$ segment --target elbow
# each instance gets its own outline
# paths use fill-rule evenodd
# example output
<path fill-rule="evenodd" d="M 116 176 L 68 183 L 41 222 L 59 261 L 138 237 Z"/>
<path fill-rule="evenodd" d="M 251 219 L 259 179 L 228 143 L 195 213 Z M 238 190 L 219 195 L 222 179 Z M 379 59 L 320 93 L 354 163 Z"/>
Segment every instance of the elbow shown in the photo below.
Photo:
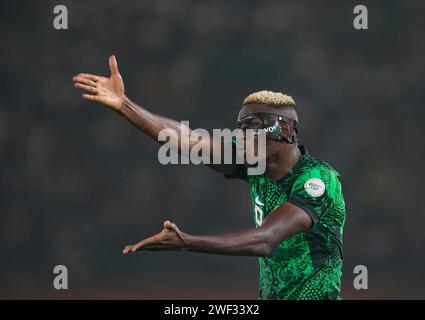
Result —
<path fill-rule="evenodd" d="M 276 245 L 272 239 L 271 237 L 266 234 L 262 237 L 262 238 L 260 242 L 257 247 L 256 254 L 259 257 L 266 257 L 270 255 L 273 251 Z"/>
<path fill-rule="evenodd" d="M 261 257 L 266 257 L 268 256 L 272 253 L 273 249 L 274 248 L 267 243 L 262 243 L 264 244 L 260 244 L 257 250 L 256 255 L 256 256 Z"/>

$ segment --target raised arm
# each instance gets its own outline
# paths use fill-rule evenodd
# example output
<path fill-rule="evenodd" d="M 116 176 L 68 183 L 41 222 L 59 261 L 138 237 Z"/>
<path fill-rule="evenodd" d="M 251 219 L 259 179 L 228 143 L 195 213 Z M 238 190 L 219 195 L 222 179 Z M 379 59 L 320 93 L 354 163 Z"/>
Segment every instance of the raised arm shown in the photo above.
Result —
<path fill-rule="evenodd" d="M 310 216 L 302 209 L 290 203 L 284 203 L 273 212 L 266 217 L 261 227 L 213 236 L 196 236 L 187 234 L 183 232 L 173 223 L 169 221 L 164 221 L 164 229 L 159 233 L 153 236 L 143 240 L 136 244 L 126 246 L 123 251 L 124 254 L 140 250 L 147 250 L 151 251 L 164 250 L 168 250 L 189 251 L 207 253 L 229 255 L 258 256 L 268 256 L 277 245 L 284 240 L 297 233 L 305 231 L 309 229 L 312 223 Z"/>
<path fill-rule="evenodd" d="M 179 139 L 174 149 L 181 151 L 182 146 L 189 146 L 189 151 L 195 144 L 206 144 L 212 156 L 214 148 L 224 148 L 220 145 L 215 145 L 212 139 L 208 136 L 203 136 L 200 141 L 181 141 L 181 139 L 187 139 L 187 135 L 181 135 L 180 133 L 183 128 L 181 123 L 171 119 L 152 113 L 133 102 L 125 95 L 125 89 L 123 80 L 118 68 L 116 59 L 113 55 L 109 57 L 109 64 L 111 75 L 109 78 L 91 74 L 81 73 L 73 77 L 74 82 L 76 87 L 85 91 L 82 97 L 87 100 L 99 102 L 107 106 L 121 115 L 136 127 L 156 141 L 158 142 L 159 133 L 164 129 L 171 129 L 178 133 Z M 231 165 L 210 165 L 213 169 L 226 174 L 232 172 L 235 166 Z M 184 127 L 188 131 L 190 136 L 191 128 Z"/>

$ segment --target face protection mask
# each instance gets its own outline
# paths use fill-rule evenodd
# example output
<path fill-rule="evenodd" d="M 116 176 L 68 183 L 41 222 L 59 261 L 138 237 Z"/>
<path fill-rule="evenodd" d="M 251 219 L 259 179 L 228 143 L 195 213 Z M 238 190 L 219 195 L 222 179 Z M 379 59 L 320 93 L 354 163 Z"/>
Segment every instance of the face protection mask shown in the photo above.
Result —
<path fill-rule="evenodd" d="M 297 121 L 284 116 L 268 113 L 254 113 L 248 115 L 245 117 L 238 119 L 237 123 L 237 127 L 243 130 L 248 129 L 261 130 L 265 130 L 267 138 L 272 140 L 279 141 L 285 141 L 288 143 L 292 144 L 298 141 L 296 136 L 297 132 Z M 282 132 L 281 123 L 289 123 L 294 130 L 295 134 L 289 137 L 285 137 Z"/>

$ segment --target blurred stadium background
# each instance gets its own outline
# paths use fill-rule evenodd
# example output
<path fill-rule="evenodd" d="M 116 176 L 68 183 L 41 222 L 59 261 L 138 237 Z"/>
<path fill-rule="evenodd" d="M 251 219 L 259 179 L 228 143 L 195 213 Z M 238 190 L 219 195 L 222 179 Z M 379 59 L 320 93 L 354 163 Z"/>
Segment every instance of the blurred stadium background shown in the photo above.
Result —
<path fill-rule="evenodd" d="M 213 171 L 195 166 L 161 166 L 157 159 L 158 146 L 115 114 L 99 105 L 82 101 L 70 78 L 80 71 L 108 75 L 107 58 L 110 53 L 116 54 L 129 97 L 152 111 L 181 120 L 190 120 L 193 128 L 233 128 L 242 98 L 252 91 L 267 89 L 287 92 L 296 98 L 301 120 L 301 140 L 311 152 L 329 162 L 342 173 L 347 209 L 343 294 L 346 299 L 425 298 L 424 216 L 423 201 L 425 30 L 423 1 L 231 1 L 69 1 L 18 1 L 0 2 L 0 248 L 0 298 L 58 298 L 225 299 L 230 298 L 253 299 L 257 297 L 258 266 L 255 258 L 214 256 L 185 253 L 147 253 L 131 256 L 121 255 L 122 247 L 157 232 L 166 218 L 174 220 L 184 231 L 201 234 L 222 232 L 252 226 L 248 188 L 242 182 L 225 180 Z M 353 30 L 353 7 L 365 3 L 369 10 L 369 31 Z M 65 264 L 69 272 L 69 291 L 53 290 L 53 266 Z M 69 12 L 69 30 L 56 31 L 53 27 L 53 7 L 58 4 L 66 5 Z M 353 290 L 353 268 L 361 263 L 369 269 L 369 290 Z"/>

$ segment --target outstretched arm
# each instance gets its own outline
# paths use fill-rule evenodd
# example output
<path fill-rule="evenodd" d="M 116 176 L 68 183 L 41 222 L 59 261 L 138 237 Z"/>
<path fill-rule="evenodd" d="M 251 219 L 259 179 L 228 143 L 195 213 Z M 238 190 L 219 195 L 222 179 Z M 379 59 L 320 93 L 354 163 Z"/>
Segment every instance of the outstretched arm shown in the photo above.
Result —
<path fill-rule="evenodd" d="M 164 229 L 159 233 L 153 236 L 143 240 L 136 244 L 126 246 L 123 251 L 124 254 L 140 250 L 147 250 L 151 251 L 164 250 L 168 250 L 189 251 L 207 253 L 229 255 L 258 256 L 268 256 L 276 246 L 282 241 L 297 233 L 305 231 L 309 229 L 312 223 L 310 216 L 302 209 L 290 203 L 284 203 L 273 212 L 266 217 L 261 227 L 255 229 L 251 229 L 213 236 L 196 236 L 187 234 L 183 232 L 173 223 L 169 221 L 164 221 Z"/>
<path fill-rule="evenodd" d="M 183 146 L 189 147 L 189 152 L 194 145 L 205 144 L 210 151 L 210 155 L 213 155 L 214 148 L 222 148 L 222 146 L 216 143 L 208 136 L 203 136 L 202 139 L 194 141 L 181 141 L 189 138 L 192 129 L 183 126 L 180 122 L 152 113 L 133 102 L 125 95 L 125 89 L 123 80 L 118 68 L 116 59 L 113 55 L 109 57 L 109 64 L 111 75 L 109 78 L 91 74 L 81 73 L 72 78 L 75 83 L 75 87 L 82 89 L 86 92 L 82 96 L 84 99 L 101 103 L 107 106 L 121 115 L 136 127 L 153 139 L 158 142 L 159 133 L 164 129 L 169 129 L 175 131 L 178 135 L 177 145 L 174 146 L 176 150 L 181 151 Z M 226 174 L 231 173 L 234 169 L 234 165 L 209 165 L 214 169 Z M 190 133 L 185 135 L 180 134 L 183 129 Z"/>

